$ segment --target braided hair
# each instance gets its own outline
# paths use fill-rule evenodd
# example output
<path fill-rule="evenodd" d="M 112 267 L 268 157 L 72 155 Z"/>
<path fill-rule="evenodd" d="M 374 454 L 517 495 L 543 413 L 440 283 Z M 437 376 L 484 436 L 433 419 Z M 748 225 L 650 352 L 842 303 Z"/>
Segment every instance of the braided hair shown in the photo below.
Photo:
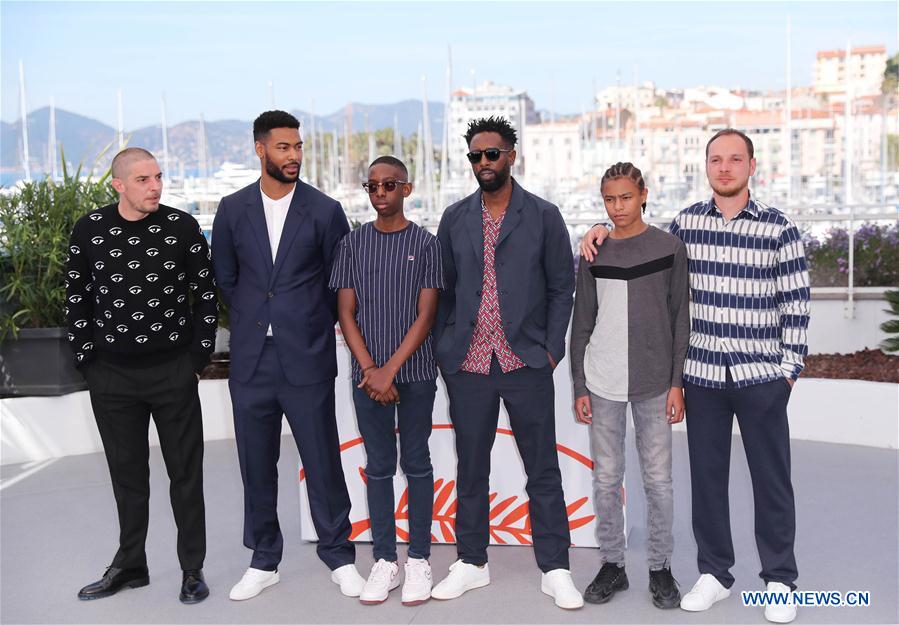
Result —
<path fill-rule="evenodd" d="M 638 188 L 642 192 L 645 188 L 645 182 L 641 170 L 629 162 L 618 162 L 606 170 L 601 180 L 600 188 L 602 189 L 606 182 L 621 178 L 629 178 Z M 646 202 L 642 202 L 642 209 L 645 214 Z"/>

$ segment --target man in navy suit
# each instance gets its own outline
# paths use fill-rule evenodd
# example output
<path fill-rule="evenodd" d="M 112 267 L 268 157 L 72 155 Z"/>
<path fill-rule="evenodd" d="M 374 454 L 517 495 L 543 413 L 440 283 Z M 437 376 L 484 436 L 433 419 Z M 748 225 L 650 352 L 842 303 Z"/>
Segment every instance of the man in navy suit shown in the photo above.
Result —
<path fill-rule="evenodd" d="M 230 313 L 230 388 L 237 446 L 244 489 L 244 545 L 253 550 L 250 567 L 230 592 L 231 600 L 247 600 L 280 580 L 277 568 L 282 556 L 283 542 L 276 510 L 282 414 L 286 416 L 303 461 L 313 523 L 319 538 L 317 552 L 345 596 L 359 596 L 364 581 L 355 568 L 349 514 L 351 505 L 340 460 L 335 411 L 334 381 L 337 371 L 335 348 L 336 296 L 327 286 L 338 242 L 350 230 L 341 204 L 298 179 L 303 155 L 298 119 L 283 111 L 267 111 L 254 120 L 255 151 L 262 165 L 261 180 L 222 199 L 215 216 L 212 238 L 213 261 L 217 282 Z"/>
<path fill-rule="evenodd" d="M 553 370 L 565 355 L 565 339 L 573 303 L 575 276 L 570 240 L 558 207 L 524 190 L 509 174 L 516 157 L 516 132 L 504 118 L 490 118 L 471 121 L 466 134 L 470 160 L 480 190 L 446 209 L 438 228 L 446 286 L 441 295 L 434 332 L 437 358 L 448 392 L 458 458 L 456 532 L 458 558 L 447 577 L 433 589 L 432 598 L 449 599 L 491 583 L 487 563 L 490 455 L 496 433 L 500 398 L 504 402 L 526 473 L 535 557 L 542 572 L 541 591 L 553 597 L 557 606 L 568 609 L 581 608 L 583 600 L 570 578 L 568 552 L 570 537 L 555 440 Z"/>

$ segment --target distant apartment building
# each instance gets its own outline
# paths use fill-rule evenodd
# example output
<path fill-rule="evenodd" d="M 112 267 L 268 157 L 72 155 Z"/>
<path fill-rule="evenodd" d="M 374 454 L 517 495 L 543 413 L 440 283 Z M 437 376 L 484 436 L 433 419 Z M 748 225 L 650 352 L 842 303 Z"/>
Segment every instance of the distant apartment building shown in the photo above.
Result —
<path fill-rule="evenodd" d="M 814 69 L 814 89 L 815 93 L 829 100 L 838 102 L 846 100 L 847 79 L 851 84 L 852 91 L 855 97 L 880 94 L 887 58 L 886 48 L 883 44 L 852 48 L 847 62 L 846 49 L 817 51 Z"/>
<path fill-rule="evenodd" d="M 468 151 L 464 136 L 470 121 L 477 118 L 493 116 L 501 116 L 507 118 L 519 135 L 518 157 L 512 173 L 521 176 L 526 169 L 528 156 L 525 144 L 526 125 L 537 123 L 538 118 L 533 101 L 525 91 L 487 81 L 473 88 L 460 88 L 452 93 L 449 105 L 448 154 L 448 165 L 450 178 L 462 178 L 470 175 L 470 165 L 465 156 Z"/>
<path fill-rule="evenodd" d="M 631 85 L 616 85 L 607 87 L 596 94 L 595 103 L 597 110 L 610 110 L 618 108 L 627 109 L 631 111 L 653 107 L 656 99 L 656 88 L 652 82 L 645 82 L 639 86 Z"/>
<path fill-rule="evenodd" d="M 528 156 L 528 163 L 524 183 L 526 187 L 535 192 L 544 194 L 550 191 L 562 192 L 574 189 L 586 174 L 583 156 L 585 141 L 583 119 L 575 119 L 555 122 L 549 122 L 526 125 L 524 134 L 523 149 Z"/>

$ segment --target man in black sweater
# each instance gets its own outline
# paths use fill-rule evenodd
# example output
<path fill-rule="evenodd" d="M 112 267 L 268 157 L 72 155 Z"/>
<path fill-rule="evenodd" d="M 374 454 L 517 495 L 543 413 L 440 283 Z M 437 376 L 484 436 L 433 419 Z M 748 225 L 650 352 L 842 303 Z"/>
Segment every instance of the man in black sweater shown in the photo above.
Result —
<path fill-rule="evenodd" d="M 202 569 L 206 549 L 202 470 L 203 450 L 202 418 L 197 383 L 213 349 L 217 322 L 217 302 L 208 246 L 196 220 L 184 212 L 159 204 L 163 184 L 161 171 L 153 155 L 140 148 L 126 148 L 112 162 L 112 185 L 119 194 L 119 202 L 92 211 L 77 221 L 70 238 L 66 285 L 66 314 L 76 363 L 88 382 L 91 402 L 108 463 L 120 523 L 119 550 L 102 578 L 80 590 L 78 599 L 87 600 L 109 596 L 124 588 L 136 588 L 149 584 L 145 550 L 149 513 L 148 419 L 153 416 L 170 481 L 170 498 L 178 531 L 177 550 L 183 574 L 180 601 L 194 604 L 209 596 Z"/>

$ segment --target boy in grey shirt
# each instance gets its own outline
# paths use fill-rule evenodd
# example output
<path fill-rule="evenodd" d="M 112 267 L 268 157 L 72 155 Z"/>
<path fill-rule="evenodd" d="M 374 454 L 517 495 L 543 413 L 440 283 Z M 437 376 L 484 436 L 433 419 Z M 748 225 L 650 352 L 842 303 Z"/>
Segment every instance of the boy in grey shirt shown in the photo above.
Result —
<path fill-rule="evenodd" d="M 621 494 L 625 460 L 626 407 L 631 404 L 649 515 L 649 546 L 650 590 L 655 607 L 672 608 L 679 606 L 680 595 L 669 568 L 673 547 L 673 493 L 671 475 L 671 425 L 684 419 L 682 376 L 689 335 L 689 294 L 686 250 L 682 240 L 643 222 L 647 193 L 641 171 L 629 163 L 618 163 L 605 172 L 601 185 L 604 203 L 615 228 L 592 262 L 580 258 L 571 337 L 571 361 L 576 417 L 581 422 L 590 424 L 595 471 L 595 492 L 602 567 L 584 594 L 586 602 L 605 603 L 618 591 L 629 588 L 624 566 L 624 524 Z"/>

